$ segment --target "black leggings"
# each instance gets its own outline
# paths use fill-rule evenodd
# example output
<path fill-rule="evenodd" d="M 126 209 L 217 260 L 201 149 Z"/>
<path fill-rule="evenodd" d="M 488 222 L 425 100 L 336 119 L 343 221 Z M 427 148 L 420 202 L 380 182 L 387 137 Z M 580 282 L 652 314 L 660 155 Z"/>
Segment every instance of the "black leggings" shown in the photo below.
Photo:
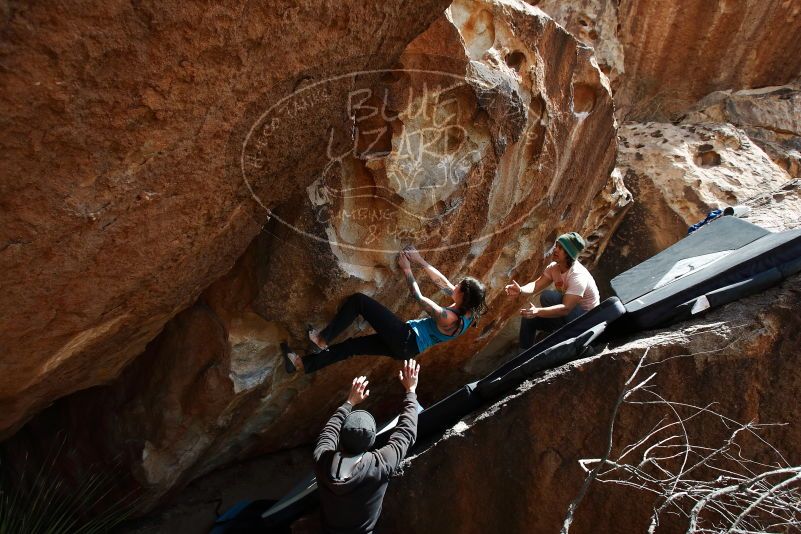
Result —
<path fill-rule="evenodd" d="M 306 356 L 303 360 L 305 372 L 312 373 L 326 366 L 343 360 L 355 355 L 379 355 L 401 360 L 413 358 L 419 354 L 416 335 L 412 328 L 388 309 L 373 299 L 361 293 L 357 293 L 348 297 L 328 326 L 319 334 L 326 343 L 340 335 L 360 314 L 376 332 L 375 334 L 347 339 L 346 341 L 330 346 L 326 349 L 314 354 Z"/>

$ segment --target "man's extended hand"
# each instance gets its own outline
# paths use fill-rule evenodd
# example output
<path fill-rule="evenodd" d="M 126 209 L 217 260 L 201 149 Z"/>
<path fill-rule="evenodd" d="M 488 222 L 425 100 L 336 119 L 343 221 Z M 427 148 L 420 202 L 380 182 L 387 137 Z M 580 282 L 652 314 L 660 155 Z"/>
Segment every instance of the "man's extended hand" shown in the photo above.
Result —
<path fill-rule="evenodd" d="M 512 284 L 507 285 L 504 287 L 507 296 L 518 296 L 521 292 L 521 286 L 514 280 L 512 280 Z"/>
<path fill-rule="evenodd" d="M 534 304 L 530 304 L 530 306 L 525 308 L 521 308 L 520 311 L 521 316 L 525 318 L 533 318 L 537 316 L 539 310 Z"/>
<path fill-rule="evenodd" d="M 405 360 L 402 370 L 399 373 L 399 379 L 407 392 L 415 392 L 418 382 L 418 378 L 420 367 L 413 359 Z"/>
<path fill-rule="evenodd" d="M 355 406 L 364 400 L 369 396 L 369 390 L 367 389 L 368 381 L 366 376 L 360 376 L 353 379 L 352 386 L 347 401 L 353 406 Z"/>

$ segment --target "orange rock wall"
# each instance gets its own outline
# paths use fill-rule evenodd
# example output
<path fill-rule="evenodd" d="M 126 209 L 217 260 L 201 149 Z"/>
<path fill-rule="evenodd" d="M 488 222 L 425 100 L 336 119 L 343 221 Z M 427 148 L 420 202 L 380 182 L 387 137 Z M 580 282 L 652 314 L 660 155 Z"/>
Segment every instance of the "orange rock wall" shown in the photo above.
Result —
<path fill-rule="evenodd" d="M 615 94 L 618 116 L 625 120 L 664 119 L 678 116 L 711 91 L 781 85 L 796 80 L 801 73 L 801 57 L 797 50 L 797 37 L 801 31 L 801 6 L 796 2 L 784 0 L 743 0 L 712 2 L 704 0 L 679 1 L 605 0 L 529 0 L 553 17 L 573 34 L 596 49 L 599 64 L 609 75 Z"/>
<path fill-rule="evenodd" d="M 0 269 L 2 273 L 0 348 L 3 370 L 0 380 L 0 435 L 10 435 L 31 415 L 61 396 L 114 379 L 176 313 L 190 305 L 205 288 L 229 270 L 267 219 L 265 209 L 253 202 L 249 188 L 258 190 L 264 207 L 274 207 L 307 185 L 323 163 L 317 148 L 325 144 L 330 130 L 347 125 L 343 100 L 334 98 L 317 102 L 313 113 L 299 114 L 284 123 L 297 127 L 274 144 L 270 165 L 245 184 L 237 162 L 243 136 L 266 106 L 291 92 L 311 76 L 327 76 L 345 70 L 392 65 L 408 42 L 424 30 L 448 4 L 434 0 L 410 4 L 349 2 L 180 4 L 165 2 L 110 2 L 72 9 L 65 5 L 12 2 L 4 6 L 0 56 L 3 66 L 0 76 L 0 145 L 4 155 L 0 164 Z M 347 78 L 337 89 L 347 91 L 366 82 Z"/>
<path fill-rule="evenodd" d="M 455 281 L 468 273 L 486 281 L 490 312 L 461 339 L 426 352 L 420 359 L 430 378 L 420 389 L 421 400 L 429 405 L 459 383 L 495 364 L 491 359 L 470 367 L 470 358 L 494 337 L 519 305 L 501 296 L 508 278 L 529 279 L 544 265 L 542 253 L 559 233 L 575 229 L 589 234 L 607 223 L 616 185 L 609 180 L 616 152 L 616 126 L 609 86 L 593 61 L 592 52 L 541 13 L 519 2 L 467 1 L 456 2 L 389 65 L 371 58 L 376 68 L 352 67 L 340 78 L 319 70 L 310 78 L 299 77 L 292 96 L 252 119 L 253 128 L 241 135 L 239 178 L 250 198 L 270 209 L 270 219 L 229 272 L 207 287 L 195 282 L 201 297 L 175 316 L 115 383 L 73 395 L 42 414 L 12 440 L 22 449 L 63 427 L 79 449 L 91 433 L 102 427 L 103 441 L 80 461 L 110 460 L 122 452 L 129 478 L 146 489 L 148 503 L 154 504 L 198 476 L 242 458 L 311 441 L 355 374 L 371 376 L 371 409 L 380 420 L 394 408 L 397 363 L 383 358 L 358 357 L 310 376 L 285 374 L 278 344 L 285 340 L 302 352 L 307 349 L 306 324 L 323 325 L 349 293 L 365 291 L 407 320 L 420 314 L 394 262 L 397 249 L 414 242 L 427 259 Z M 330 108 L 351 122 L 329 128 L 320 112 L 304 113 L 318 95 L 332 95 L 346 109 Z M 418 270 L 424 293 L 445 301 Z M 350 333 L 367 333 L 369 326 L 358 323 Z M 85 383 L 65 382 L 59 392 Z M 104 380 L 104 375 L 93 373 L 94 384 Z M 228 247 L 234 236 L 220 234 Z M 111 299 L 114 284 L 103 288 Z M 213 253 L 198 256 L 211 262 Z"/>

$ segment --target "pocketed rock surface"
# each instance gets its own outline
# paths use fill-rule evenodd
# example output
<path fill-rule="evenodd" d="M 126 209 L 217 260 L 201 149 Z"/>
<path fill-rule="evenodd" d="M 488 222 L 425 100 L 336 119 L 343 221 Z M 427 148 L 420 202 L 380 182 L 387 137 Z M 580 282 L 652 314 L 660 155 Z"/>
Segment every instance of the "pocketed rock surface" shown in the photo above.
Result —
<path fill-rule="evenodd" d="M 686 236 L 688 227 L 701 221 L 713 210 L 742 204 L 752 197 L 779 189 L 791 180 L 791 176 L 771 159 L 745 131 L 728 123 L 644 123 L 625 123 L 620 130 L 620 147 L 617 166 L 624 178 L 625 185 L 636 199 L 619 224 L 606 249 L 606 254 L 599 260 L 596 276 L 602 288 L 607 288 L 610 279 L 656 254 Z"/>
<path fill-rule="evenodd" d="M 801 117 L 798 112 L 801 107 L 801 91 L 796 85 L 786 85 L 734 91 L 717 91 L 703 98 L 681 121 L 685 123 L 712 122 L 733 124 L 747 133 L 750 139 L 766 152 L 776 164 L 794 178 L 801 176 Z"/>
<path fill-rule="evenodd" d="M 143 486 L 148 504 L 155 504 L 198 476 L 237 460 L 311 442 L 355 375 L 371 376 L 371 409 L 379 420 L 395 408 L 397 361 L 361 356 L 309 376 L 285 374 L 278 345 L 285 340 L 302 352 L 307 351 L 306 325 L 323 326 L 348 294 L 358 291 L 371 295 L 407 320 L 419 313 L 394 262 L 396 251 L 411 242 L 454 282 L 469 274 L 486 281 L 491 312 L 462 338 L 427 352 L 420 360 L 430 378 L 419 391 L 427 403 L 483 369 L 463 369 L 473 354 L 493 339 L 519 305 L 500 295 L 510 276 L 527 279 L 544 266 L 543 252 L 560 232 L 575 230 L 596 235 L 594 252 L 599 255 L 627 197 L 619 179 L 610 181 L 616 153 L 616 128 L 610 91 L 589 50 L 540 11 L 518 1 L 457 1 L 394 60 L 389 52 L 364 64 L 377 69 L 345 84 L 319 76 L 295 78 L 295 96 L 281 108 L 296 117 L 296 132 L 267 113 L 257 117 L 255 134 L 246 137 L 241 166 L 256 200 L 272 210 L 270 221 L 262 226 L 246 193 L 242 200 L 249 231 L 236 235 L 215 227 L 229 263 L 242 237 L 262 230 L 228 272 L 220 277 L 218 249 L 208 249 L 203 225 L 192 228 L 192 242 L 199 252 L 184 259 L 170 247 L 158 249 L 176 260 L 159 277 L 181 268 L 180 301 L 172 299 L 171 318 L 152 341 L 165 316 L 150 312 L 146 330 L 134 319 L 129 320 L 141 343 L 115 346 L 116 334 L 108 334 L 107 351 L 99 355 L 80 344 L 70 345 L 79 359 L 63 358 L 65 364 L 84 362 L 79 378 L 62 373 L 58 388 L 35 382 L 41 395 L 31 400 L 24 389 L 7 397 L 20 410 L 5 414 L 9 422 L 22 420 L 35 407 L 69 391 L 108 382 L 112 371 L 104 361 L 115 361 L 114 374 L 148 341 L 147 347 L 112 384 L 75 393 L 39 415 L 9 442 L 11 449 L 33 449 L 56 429 L 64 429 L 71 443 L 80 444 L 99 434 L 92 448 L 78 447 L 75 462 L 81 465 L 123 458 L 121 483 Z M 328 113 L 345 120 L 345 128 L 328 128 L 317 110 L 308 117 L 298 112 L 319 94 L 341 97 Z M 434 5 L 419 6 L 395 18 L 391 27 L 421 33 L 423 16 L 414 25 L 405 21 L 420 9 L 433 10 Z M 114 282 L 99 287 L 91 269 L 80 282 L 110 300 L 117 298 Z M 213 150 L 199 160 L 187 154 L 199 177 L 214 173 Z M 193 194 L 215 195 L 214 189 L 196 186 L 178 196 L 188 206 L 204 207 Z M 156 229 L 163 219 L 152 214 L 149 247 L 164 247 Z M 146 286 L 134 286 L 143 310 L 156 305 Z M 152 267 L 162 258 L 142 247 L 139 260 Z M 418 269 L 423 292 L 445 301 Z M 287 133 L 286 144 L 271 145 L 276 131 Z M 139 269 L 133 259 L 115 264 L 118 269 Z M 369 333 L 368 325 L 357 324 L 348 334 Z M 30 353 L 47 354 L 44 339 Z M 402 41 L 400 36 L 382 36 L 380 25 L 374 37 Z M 182 228 L 171 219 L 171 232 Z"/>

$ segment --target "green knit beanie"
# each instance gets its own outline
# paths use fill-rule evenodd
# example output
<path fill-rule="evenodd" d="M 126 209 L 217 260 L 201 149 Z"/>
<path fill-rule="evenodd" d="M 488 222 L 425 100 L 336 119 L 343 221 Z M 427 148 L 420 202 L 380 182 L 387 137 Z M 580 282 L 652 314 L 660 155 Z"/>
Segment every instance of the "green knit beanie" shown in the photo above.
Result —
<path fill-rule="evenodd" d="M 557 239 L 557 242 L 561 245 L 568 255 L 574 260 L 578 257 L 579 253 L 585 248 L 586 244 L 582 236 L 576 232 L 571 232 L 560 235 Z"/>

